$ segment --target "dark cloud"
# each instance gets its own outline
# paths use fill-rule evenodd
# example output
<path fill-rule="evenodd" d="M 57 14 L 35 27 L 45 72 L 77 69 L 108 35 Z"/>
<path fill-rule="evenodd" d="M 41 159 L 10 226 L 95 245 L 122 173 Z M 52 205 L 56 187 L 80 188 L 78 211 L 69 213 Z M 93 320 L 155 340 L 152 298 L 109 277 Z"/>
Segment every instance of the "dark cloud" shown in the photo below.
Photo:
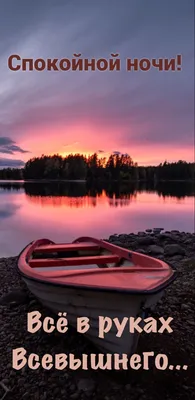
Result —
<path fill-rule="evenodd" d="M 14 155 L 16 153 L 23 153 L 21 154 L 29 153 L 29 151 L 23 149 L 15 144 L 15 141 L 8 137 L 0 137 L 0 153 Z"/>
<path fill-rule="evenodd" d="M 102 150 L 98 150 L 97 152 L 100 153 L 104 153 L 106 151 Z"/>
<path fill-rule="evenodd" d="M 15 159 L 1 158 L 0 159 L 0 168 L 21 168 L 25 165 L 24 161 Z"/>
<path fill-rule="evenodd" d="M 13 140 L 8 137 L 0 137 L 0 146 L 4 146 L 11 145 L 14 143 Z"/>

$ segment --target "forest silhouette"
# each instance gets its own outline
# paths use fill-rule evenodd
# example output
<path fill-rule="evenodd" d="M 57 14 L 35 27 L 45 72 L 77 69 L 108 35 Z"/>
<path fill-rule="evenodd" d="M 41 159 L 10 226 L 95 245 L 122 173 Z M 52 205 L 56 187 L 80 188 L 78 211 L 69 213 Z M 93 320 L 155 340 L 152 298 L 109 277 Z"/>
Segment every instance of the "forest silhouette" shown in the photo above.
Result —
<path fill-rule="evenodd" d="M 170 163 L 166 161 L 156 166 L 140 166 L 132 160 L 130 156 L 126 154 L 111 154 L 107 159 L 104 157 L 100 157 L 100 159 L 96 153 L 87 157 L 81 154 L 70 154 L 65 157 L 63 157 L 57 154 L 52 156 L 44 155 L 40 157 L 31 158 L 25 165 L 24 168 L 19 169 L 13 168 L 5 168 L 0 170 L 0 179 L 3 180 L 85 180 L 89 182 L 106 181 L 153 181 L 190 180 L 194 180 L 195 174 L 195 163 L 190 163 L 180 160 L 178 162 Z"/>

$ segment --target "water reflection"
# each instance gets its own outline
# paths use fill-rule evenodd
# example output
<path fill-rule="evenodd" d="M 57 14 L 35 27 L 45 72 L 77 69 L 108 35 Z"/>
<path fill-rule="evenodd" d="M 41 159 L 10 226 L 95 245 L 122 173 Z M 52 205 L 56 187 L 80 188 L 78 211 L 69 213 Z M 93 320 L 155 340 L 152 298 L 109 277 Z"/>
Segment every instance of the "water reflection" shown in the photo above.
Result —
<path fill-rule="evenodd" d="M 115 233 L 128 233 L 155 227 L 161 226 L 167 230 L 175 229 L 192 232 L 194 228 L 194 198 L 195 192 L 193 183 L 179 183 L 143 184 L 145 183 L 113 185 L 99 183 L 95 186 L 90 186 L 84 183 L 68 182 L 37 183 L 33 182 L 0 182 L 0 257 L 18 254 L 25 245 L 34 239 L 46 237 L 58 242 L 73 240 L 79 236 L 87 235 L 102 238 L 106 238 Z"/>
<path fill-rule="evenodd" d="M 51 182 L 47 183 L 39 182 L 4 182 L 0 181 L 0 194 L 3 191 L 19 191 L 23 189 L 29 200 L 35 203 L 40 203 L 44 206 L 50 204 L 57 206 L 64 204 L 77 207 L 90 206 L 96 206 L 97 202 L 95 199 L 109 199 L 109 206 L 118 205 L 122 206 L 131 204 L 130 202 L 136 199 L 138 193 L 155 193 L 160 197 L 166 198 L 171 197 L 179 199 L 183 199 L 186 197 L 191 197 L 195 195 L 195 188 L 193 182 L 171 182 L 149 183 L 142 182 L 130 183 L 129 184 L 125 183 L 117 184 L 119 183 L 98 183 L 94 186 L 90 186 L 82 182 Z M 70 200 L 63 199 L 67 197 Z"/>

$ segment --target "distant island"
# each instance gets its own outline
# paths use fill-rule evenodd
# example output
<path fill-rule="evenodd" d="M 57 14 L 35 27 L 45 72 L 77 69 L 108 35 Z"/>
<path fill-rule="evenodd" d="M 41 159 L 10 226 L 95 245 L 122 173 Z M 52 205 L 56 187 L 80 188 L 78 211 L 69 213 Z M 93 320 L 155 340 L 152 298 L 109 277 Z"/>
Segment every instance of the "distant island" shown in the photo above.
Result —
<path fill-rule="evenodd" d="M 174 163 L 169 163 L 166 161 L 156 166 L 140 166 L 132 160 L 130 156 L 126 154 L 112 154 L 106 159 L 105 157 L 99 158 L 96 153 L 87 157 L 81 154 L 70 154 L 64 158 L 58 154 L 50 156 L 44 155 L 40 157 L 33 158 L 28 161 L 23 168 L 19 169 L 13 168 L 8 168 L 0 169 L 0 180 L 71 180 L 95 182 L 98 181 L 129 181 L 151 181 L 155 182 L 162 181 L 193 181 L 195 177 L 195 163 L 190 163 L 180 160 Z"/>

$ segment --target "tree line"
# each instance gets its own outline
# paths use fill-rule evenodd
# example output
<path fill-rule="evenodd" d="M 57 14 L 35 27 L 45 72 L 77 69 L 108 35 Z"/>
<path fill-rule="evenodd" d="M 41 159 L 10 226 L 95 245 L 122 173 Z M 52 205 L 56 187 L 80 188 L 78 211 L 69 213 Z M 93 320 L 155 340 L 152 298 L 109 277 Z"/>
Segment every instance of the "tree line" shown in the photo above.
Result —
<path fill-rule="evenodd" d="M 105 157 L 100 157 L 100 159 L 96 153 L 87 157 L 81 154 L 71 155 L 64 157 L 57 154 L 52 156 L 43 155 L 40 157 L 36 157 L 29 160 L 22 169 L 16 169 L 6 168 L 0 170 L 0 179 L 3 180 L 85 180 L 89 182 L 106 181 L 151 181 L 156 182 L 166 180 L 194 180 L 195 174 L 195 163 L 190 163 L 180 160 L 178 162 L 170 163 L 166 161 L 156 166 L 138 166 L 128 154 L 111 154 L 107 160 Z"/>

